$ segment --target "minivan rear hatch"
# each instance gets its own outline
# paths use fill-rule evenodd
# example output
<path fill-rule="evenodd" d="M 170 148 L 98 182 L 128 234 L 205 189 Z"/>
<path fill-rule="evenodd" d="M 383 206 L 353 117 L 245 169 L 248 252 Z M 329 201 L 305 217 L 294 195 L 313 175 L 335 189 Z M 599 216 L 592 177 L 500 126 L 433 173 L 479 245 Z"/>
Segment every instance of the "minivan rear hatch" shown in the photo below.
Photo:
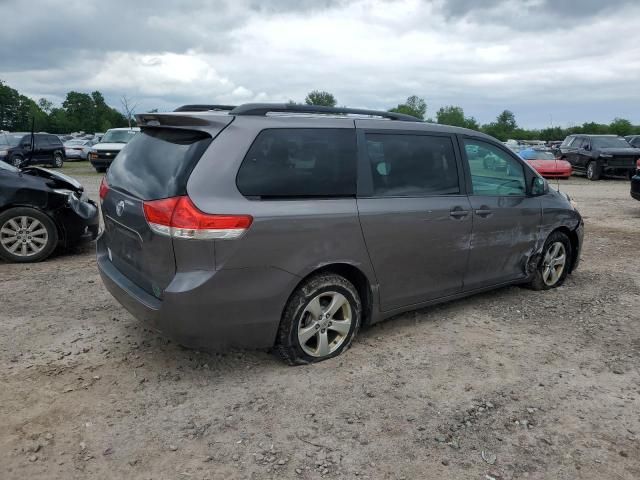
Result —
<path fill-rule="evenodd" d="M 187 182 L 191 172 L 216 135 L 232 121 L 233 117 L 219 119 L 207 128 L 198 127 L 193 129 L 187 127 L 173 128 L 165 126 L 143 127 L 142 131 L 132 139 L 120 153 L 109 169 L 104 181 L 105 185 L 101 187 L 102 211 L 104 223 L 104 241 L 109 259 L 120 272 L 141 288 L 159 299 L 177 271 L 172 237 L 154 233 L 145 217 L 144 202 L 185 195 Z"/>

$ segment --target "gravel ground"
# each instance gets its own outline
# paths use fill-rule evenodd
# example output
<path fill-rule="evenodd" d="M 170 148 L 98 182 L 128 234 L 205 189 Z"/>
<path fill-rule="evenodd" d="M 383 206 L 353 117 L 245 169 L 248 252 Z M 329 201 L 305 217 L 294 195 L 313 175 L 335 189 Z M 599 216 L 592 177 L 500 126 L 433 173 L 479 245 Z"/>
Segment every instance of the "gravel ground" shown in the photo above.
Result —
<path fill-rule="evenodd" d="M 337 359 L 310 366 L 291 368 L 264 351 L 211 354 L 186 350 L 141 327 L 103 288 L 95 267 L 93 245 L 31 266 L 0 264 L 0 479 L 59 479 L 84 478 L 171 479 L 365 478 L 374 479 L 452 478 L 457 479 L 640 479 L 640 351 L 638 247 L 640 243 L 640 203 L 629 198 L 627 181 L 609 180 L 593 183 L 577 177 L 559 184 L 577 200 L 587 222 L 582 267 L 558 290 L 538 292 L 512 287 L 403 315 L 362 331 L 350 350 Z M 83 182 L 95 199 L 100 178 L 82 162 L 63 169 Z"/>

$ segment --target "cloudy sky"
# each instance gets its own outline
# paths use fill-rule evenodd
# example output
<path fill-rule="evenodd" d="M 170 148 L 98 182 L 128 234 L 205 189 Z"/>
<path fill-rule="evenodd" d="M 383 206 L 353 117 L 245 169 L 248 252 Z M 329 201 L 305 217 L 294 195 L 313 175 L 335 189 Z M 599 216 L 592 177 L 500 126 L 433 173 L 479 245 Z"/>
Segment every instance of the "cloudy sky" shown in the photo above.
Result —
<path fill-rule="evenodd" d="M 565 126 L 590 120 L 608 122 L 618 115 L 640 125 L 640 0 L 204 0 L 182 1 L 156 0 L 0 0 L 0 79 L 32 98 L 46 97 L 59 104 L 67 91 L 102 91 L 111 105 L 118 107 L 122 94 L 135 99 L 141 112 L 152 108 L 171 109 L 183 103 L 241 103 L 255 101 L 301 101 L 312 88 L 332 91 L 341 105 L 388 109 L 414 93 L 427 99 L 429 117 L 442 105 L 456 104 L 484 124 L 506 108 L 515 111 L 518 122 L 525 127 Z"/>

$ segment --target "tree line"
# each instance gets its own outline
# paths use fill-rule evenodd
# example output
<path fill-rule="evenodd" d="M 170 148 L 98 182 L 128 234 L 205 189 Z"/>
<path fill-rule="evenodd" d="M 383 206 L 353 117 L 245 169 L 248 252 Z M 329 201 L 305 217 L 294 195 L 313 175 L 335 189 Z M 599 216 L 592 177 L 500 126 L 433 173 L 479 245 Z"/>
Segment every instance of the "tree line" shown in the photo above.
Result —
<path fill-rule="evenodd" d="M 36 131 L 46 131 L 52 133 L 66 133 L 80 131 L 91 133 L 104 132 L 110 128 L 125 127 L 132 124 L 135 105 L 128 97 L 122 97 L 123 113 L 107 105 L 101 92 L 84 93 L 73 91 L 68 92 L 61 106 L 56 106 L 49 100 L 42 98 L 36 101 L 23 95 L 0 80 L 0 130 L 15 131 L 29 131 L 34 118 Z M 640 133 L 640 125 L 633 125 L 628 119 L 616 118 L 609 124 L 586 122 L 581 125 L 564 128 L 558 126 L 541 129 L 526 129 L 519 127 L 514 114 L 508 110 L 501 112 L 493 122 L 480 125 L 474 117 L 466 116 L 462 107 L 453 105 L 444 106 L 437 110 L 434 117 L 427 118 L 427 104 L 423 98 L 413 95 L 388 111 L 408 114 L 429 122 L 462 127 L 483 132 L 504 141 L 508 139 L 553 141 L 562 140 L 569 134 L 582 133 L 627 135 Z M 335 106 L 339 103 L 332 93 L 321 90 L 313 90 L 306 96 L 304 103 L 311 105 Z"/>
<path fill-rule="evenodd" d="M 563 140 L 567 135 L 579 133 L 627 135 L 640 134 L 640 125 L 633 125 L 629 120 L 621 118 L 614 118 L 610 124 L 602 124 L 594 122 L 586 122 L 580 125 L 563 128 L 559 126 L 540 129 L 525 129 L 518 126 L 514 113 L 509 110 L 505 110 L 498 115 L 495 121 L 480 125 L 474 117 L 466 116 L 462 107 L 453 105 L 444 106 L 437 110 L 434 117 L 426 118 L 427 107 L 426 100 L 413 94 L 405 102 L 387 110 L 391 112 L 403 113 L 414 116 L 428 122 L 467 128 L 485 133 L 503 141 L 510 139 L 525 140 L 539 140 L 550 141 Z M 309 105 L 317 105 L 334 106 L 338 103 L 334 95 L 326 91 L 314 90 L 306 96 L 305 103 Z"/>
<path fill-rule="evenodd" d="M 84 93 L 73 91 L 68 92 L 61 106 L 56 106 L 49 100 L 42 98 L 36 101 L 23 95 L 0 80 L 0 130 L 15 131 L 30 131 L 33 119 L 36 131 L 45 131 L 51 133 L 67 133 L 81 131 L 89 133 L 104 132 L 110 128 L 125 127 L 129 124 L 127 117 L 115 109 L 106 104 L 104 97 L 99 91 Z"/>

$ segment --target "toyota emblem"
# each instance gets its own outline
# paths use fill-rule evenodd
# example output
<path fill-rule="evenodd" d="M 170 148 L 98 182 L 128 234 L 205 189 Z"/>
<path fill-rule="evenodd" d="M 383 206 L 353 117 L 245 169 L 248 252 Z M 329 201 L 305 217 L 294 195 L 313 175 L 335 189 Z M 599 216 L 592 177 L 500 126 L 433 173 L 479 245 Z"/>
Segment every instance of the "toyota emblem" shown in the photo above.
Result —
<path fill-rule="evenodd" d="M 125 204 L 122 200 L 118 202 L 116 206 L 116 213 L 118 216 L 122 216 L 124 210 Z"/>

